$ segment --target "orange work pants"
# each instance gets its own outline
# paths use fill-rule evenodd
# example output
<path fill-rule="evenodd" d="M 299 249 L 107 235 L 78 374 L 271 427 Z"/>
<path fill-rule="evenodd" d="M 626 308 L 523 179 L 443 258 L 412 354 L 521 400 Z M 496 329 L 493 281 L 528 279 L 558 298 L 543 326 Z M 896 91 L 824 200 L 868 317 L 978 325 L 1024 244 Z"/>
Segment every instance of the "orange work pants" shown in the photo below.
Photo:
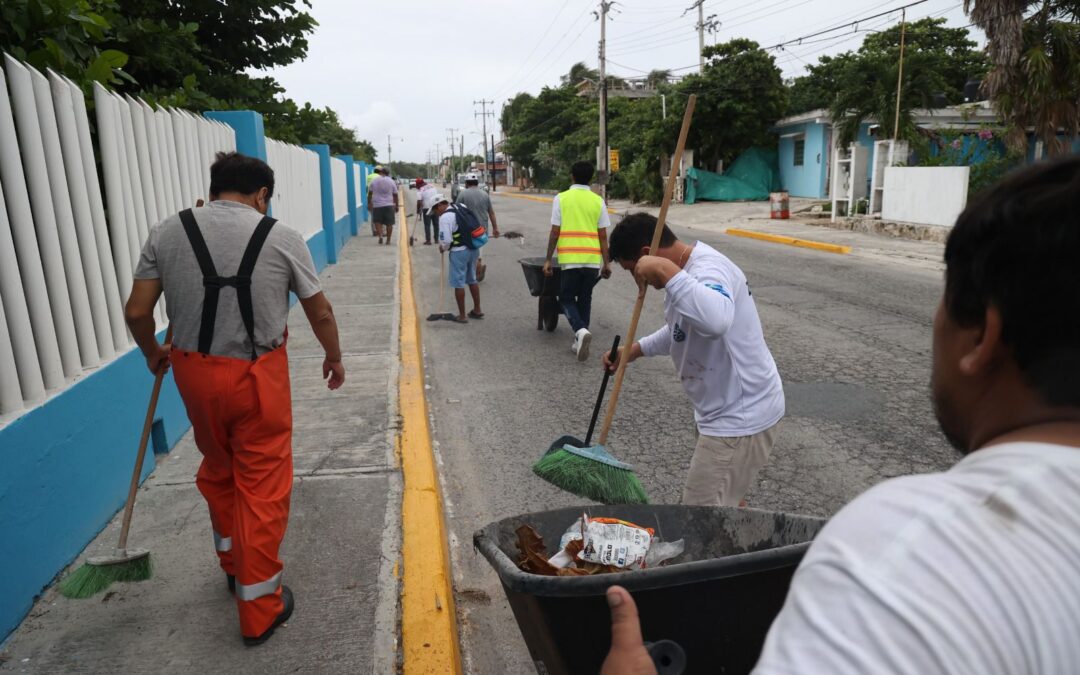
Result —
<path fill-rule="evenodd" d="M 242 635 L 255 638 L 265 632 L 282 611 L 281 582 L 283 565 L 278 552 L 287 527 L 292 485 L 292 408 L 287 354 L 284 345 L 252 361 L 173 349 L 171 360 L 175 380 L 193 427 L 195 441 L 204 458 L 196 476 L 196 484 L 208 503 L 217 554 L 225 573 L 236 576 L 236 596 Z"/>

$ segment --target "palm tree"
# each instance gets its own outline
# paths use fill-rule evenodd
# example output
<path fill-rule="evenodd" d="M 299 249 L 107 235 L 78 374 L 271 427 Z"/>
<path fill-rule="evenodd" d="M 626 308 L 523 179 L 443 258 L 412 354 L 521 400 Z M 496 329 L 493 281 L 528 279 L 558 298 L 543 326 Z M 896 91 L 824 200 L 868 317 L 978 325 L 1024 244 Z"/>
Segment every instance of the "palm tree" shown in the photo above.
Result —
<path fill-rule="evenodd" d="M 666 69 L 654 69 L 648 73 L 645 79 L 646 85 L 648 88 L 653 89 L 659 88 L 661 85 L 666 84 L 671 76 L 671 71 Z"/>
<path fill-rule="evenodd" d="M 594 82 L 599 81 L 599 74 L 597 70 L 589 68 L 584 62 L 576 62 L 571 68 L 568 73 L 560 77 L 562 85 L 574 87 L 583 80 L 590 80 Z"/>
<path fill-rule="evenodd" d="M 1062 129 L 1066 136 L 1075 138 L 1080 131 L 1080 2 L 1071 0 L 965 0 L 965 10 L 988 36 L 987 51 L 994 66 L 983 84 L 983 90 L 1009 128 L 1006 140 L 1013 151 L 1027 152 L 1027 131 L 1030 127 L 1052 155 L 1067 151 L 1070 144 L 1057 135 Z M 1034 13 L 1024 17 L 1034 7 Z"/>

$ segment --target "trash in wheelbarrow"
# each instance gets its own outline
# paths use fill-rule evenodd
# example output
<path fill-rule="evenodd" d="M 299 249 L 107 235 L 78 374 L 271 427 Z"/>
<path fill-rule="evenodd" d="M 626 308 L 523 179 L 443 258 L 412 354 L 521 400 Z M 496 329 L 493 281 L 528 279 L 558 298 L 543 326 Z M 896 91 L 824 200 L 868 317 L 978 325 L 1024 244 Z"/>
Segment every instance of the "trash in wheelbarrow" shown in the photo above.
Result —
<path fill-rule="evenodd" d="M 520 568 L 530 573 L 552 576 L 563 576 L 601 574 L 654 567 L 680 555 L 684 549 L 684 541 L 662 542 L 653 529 L 615 518 L 591 517 L 584 512 L 563 534 L 554 555 L 547 551 L 542 537 L 531 526 L 524 524 L 517 529 L 517 546 L 521 554 L 518 563 Z"/>
<path fill-rule="evenodd" d="M 685 552 L 668 564 L 612 573 L 566 576 L 548 576 L 529 573 L 517 567 L 517 528 L 529 524 L 544 541 L 558 542 L 568 524 L 582 514 L 581 506 L 523 515 L 495 522 L 474 534 L 474 545 L 495 569 L 531 656 L 540 672 L 556 675 L 598 672 L 610 645 L 610 614 L 604 594 L 611 585 L 621 585 L 633 595 L 638 606 L 644 639 L 657 644 L 677 644 L 686 655 L 686 673 L 750 673 L 760 654 L 768 628 L 781 609 L 794 571 L 825 520 L 817 518 L 748 508 L 665 505 L 588 506 L 589 516 L 618 519 L 653 529 L 661 541 L 685 540 Z"/>

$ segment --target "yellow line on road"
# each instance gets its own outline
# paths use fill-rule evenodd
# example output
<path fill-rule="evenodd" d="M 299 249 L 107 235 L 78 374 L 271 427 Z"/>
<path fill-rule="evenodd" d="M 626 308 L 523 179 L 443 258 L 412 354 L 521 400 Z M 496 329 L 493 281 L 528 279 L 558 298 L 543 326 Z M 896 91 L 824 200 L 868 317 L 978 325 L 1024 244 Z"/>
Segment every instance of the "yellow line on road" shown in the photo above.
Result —
<path fill-rule="evenodd" d="M 725 232 L 730 235 L 761 240 L 793 246 L 840 254 L 849 254 L 852 250 L 850 246 L 832 244 L 797 238 L 734 228 L 729 228 Z"/>
<path fill-rule="evenodd" d="M 461 674 L 461 666 L 447 532 L 440 486 L 433 452 L 425 391 L 420 329 L 413 286 L 405 210 L 402 204 L 398 240 L 400 261 L 399 276 L 401 291 L 399 405 L 401 424 L 399 439 L 404 486 L 402 509 L 402 549 L 403 569 L 401 627 L 404 674 Z"/>
<path fill-rule="evenodd" d="M 516 193 L 502 192 L 496 192 L 492 194 L 519 199 L 523 199 L 540 202 L 550 203 L 553 201 L 553 197 L 548 197 Z M 617 215 L 618 213 L 616 209 L 608 208 L 609 214 Z"/>

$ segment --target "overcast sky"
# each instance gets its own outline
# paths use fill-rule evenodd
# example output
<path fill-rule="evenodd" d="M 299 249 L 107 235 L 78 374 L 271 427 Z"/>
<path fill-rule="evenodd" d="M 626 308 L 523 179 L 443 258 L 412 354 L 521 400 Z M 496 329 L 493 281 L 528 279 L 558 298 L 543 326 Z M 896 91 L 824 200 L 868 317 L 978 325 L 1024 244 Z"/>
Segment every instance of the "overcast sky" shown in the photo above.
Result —
<path fill-rule="evenodd" d="M 468 2 L 365 0 L 312 0 L 312 13 L 319 22 L 305 60 L 273 72 L 294 100 L 337 109 L 346 123 L 378 147 L 380 162 L 387 159 L 387 134 L 392 136 L 394 159 L 424 163 L 437 142 L 445 155 L 450 126 L 465 134 L 466 151 L 479 154 L 481 119 L 474 116 L 473 100 L 494 100 L 494 122 L 489 117 L 488 132 L 498 134 L 497 122 L 500 105 L 519 91 L 538 92 L 544 85 L 553 85 L 578 60 L 596 68 L 600 27 L 591 14 L 598 4 L 591 0 L 473 0 Z M 914 0 L 705 0 L 705 13 L 723 24 L 707 42 L 746 37 L 768 46 L 838 26 L 845 27 L 774 51 L 785 77 L 799 75 L 820 56 L 856 48 L 868 31 L 899 22 L 899 11 L 852 26 L 850 22 L 909 4 Z M 609 71 L 620 76 L 634 76 L 655 68 L 679 69 L 679 75 L 692 71 L 697 62 L 696 10 L 681 16 L 693 0 L 629 0 L 616 3 L 608 28 Z M 928 0 L 907 10 L 909 21 L 929 16 L 946 18 L 952 27 L 970 24 L 958 0 Z M 973 36 L 982 44 L 981 32 Z"/>

